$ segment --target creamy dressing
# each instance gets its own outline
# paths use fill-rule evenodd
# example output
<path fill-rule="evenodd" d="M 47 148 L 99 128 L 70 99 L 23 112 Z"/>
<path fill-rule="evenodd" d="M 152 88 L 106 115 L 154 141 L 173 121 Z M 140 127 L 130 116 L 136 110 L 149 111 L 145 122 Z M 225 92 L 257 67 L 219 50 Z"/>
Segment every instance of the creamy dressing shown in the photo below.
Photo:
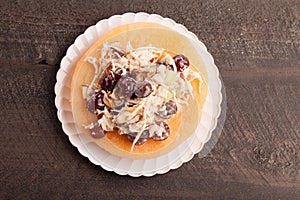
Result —
<path fill-rule="evenodd" d="M 106 106 L 103 111 L 97 109 L 97 113 L 102 115 L 98 122 L 104 131 L 111 131 L 118 128 L 118 134 L 133 134 L 134 132 L 135 137 L 132 143 L 131 152 L 145 130 L 148 131 L 150 138 L 155 137 L 162 137 L 164 129 L 159 123 L 166 122 L 166 118 L 160 116 L 163 116 L 172 117 L 173 113 L 168 116 L 169 111 L 166 110 L 166 103 L 170 101 L 174 102 L 176 107 L 175 113 L 180 109 L 182 104 L 188 104 L 189 97 L 193 97 L 192 87 L 190 82 L 195 79 L 199 79 L 202 84 L 201 76 L 192 70 L 187 68 L 182 74 L 177 72 L 176 66 L 172 56 L 162 49 L 151 47 L 142 47 L 134 50 L 128 42 L 126 49 L 121 49 L 118 43 L 109 44 L 105 43 L 101 51 L 101 56 L 98 60 L 94 57 L 88 57 L 84 60 L 92 65 L 96 71 L 93 79 L 89 86 L 82 86 L 83 98 L 89 100 L 94 91 L 102 92 L 104 95 L 103 101 Z M 150 83 L 151 89 L 147 89 L 143 91 L 151 94 L 144 98 L 131 98 L 120 96 L 117 92 L 118 82 L 114 90 L 110 92 L 105 91 L 100 87 L 99 82 L 108 65 L 111 67 L 111 76 L 115 76 L 114 72 L 118 69 L 122 70 L 120 76 L 124 77 L 127 73 L 135 76 L 135 81 L 146 81 Z M 95 127 L 91 124 L 85 127 L 90 129 Z M 124 106 L 120 109 L 118 109 L 119 106 Z"/>

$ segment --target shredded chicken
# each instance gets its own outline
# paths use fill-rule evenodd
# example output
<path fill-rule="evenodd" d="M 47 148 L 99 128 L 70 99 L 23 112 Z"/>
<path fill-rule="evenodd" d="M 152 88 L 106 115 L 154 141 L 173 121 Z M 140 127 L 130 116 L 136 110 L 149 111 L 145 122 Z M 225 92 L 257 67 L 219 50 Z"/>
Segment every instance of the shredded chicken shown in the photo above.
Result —
<path fill-rule="evenodd" d="M 93 91 L 101 91 L 104 95 L 103 101 L 107 107 L 102 111 L 98 110 L 97 113 L 103 115 L 98 121 L 105 131 L 111 131 L 117 129 L 120 134 L 135 133 L 135 138 L 133 142 L 131 150 L 133 150 L 134 146 L 142 134 L 145 130 L 149 130 L 149 137 L 157 136 L 161 136 L 164 130 L 161 126 L 157 124 L 157 118 L 161 121 L 167 121 L 157 116 L 158 112 L 167 113 L 165 103 L 170 100 L 174 101 L 180 110 L 182 104 L 188 104 L 189 97 L 193 97 L 192 85 L 189 83 L 196 78 L 202 83 L 201 76 L 190 69 L 186 69 L 183 74 L 184 78 L 178 73 L 172 56 L 163 49 L 151 47 L 144 47 L 133 49 L 129 42 L 124 50 L 121 48 L 119 43 L 111 43 L 113 44 L 104 43 L 101 51 L 101 57 L 97 59 L 93 57 L 88 57 L 84 60 L 94 66 L 95 70 L 95 76 L 89 86 L 84 86 L 83 91 L 83 98 L 89 99 Z M 135 74 L 135 81 L 146 81 L 150 83 L 153 90 L 150 95 L 144 98 L 120 98 L 115 89 L 111 92 L 106 92 L 97 85 L 108 64 L 111 66 L 111 70 L 122 69 L 121 77 L 126 73 Z"/>

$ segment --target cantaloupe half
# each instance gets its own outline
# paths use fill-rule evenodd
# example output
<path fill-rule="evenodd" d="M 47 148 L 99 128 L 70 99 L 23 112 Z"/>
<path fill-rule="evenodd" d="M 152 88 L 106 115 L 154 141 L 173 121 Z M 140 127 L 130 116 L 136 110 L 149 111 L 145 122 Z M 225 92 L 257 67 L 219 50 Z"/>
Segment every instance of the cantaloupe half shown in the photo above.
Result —
<path fill-rule="evenodd" d="M 148 159 L 158 157 L 167 153 L 172 150 L 193 134 L 200 120 L 202 107 L 206 97 L 207 91 L 207 86 L 204 80 L 201 85 L 196 78 L 192 83 L 195 99 L 190 98 L 189 105 L 184 107 L 171 119 L 167 121 L 171 131 L 170 135 L 165 141 L 155 141 L 150 139 L 144 144 L 139 146 L 135 146 L 132 152 L 130 151 L 132 143 L 128 141 L 127 137 L 114 132 L 108 132 L 105 137 L 99 139 L 95 139 L 90 136 L 89 130 L 85 129 L 82 125 L 87 125 L 96 120 L 96 116 L 86 110 L 86 102 L 82 96 L 82 85 L 89 85 L 94 75 L 94 69 L 92 65 L 83 60 L 88 56 L 93 56 L 99 58 L 100 56 L 102 44 L 105 42 L 119 42 L 125 46 L 129 40 L 133 48 L 143 47 L 151 45 L 152 46 L 165 49 L 169 54 L 184 54 L 189 58 L 192 64 L 191 68 L 198 71 L 203 76 L 205 76 L 205 71 L 202 63 L 193 46 L 187 39 L 187 38 L 168 28 L 157 24 L 149 23 L 137 23 L 126 25 L 113 29 L 103 36 L 93 45 L 88 50 L 78 61 L 73 75 L 71 89 L 71 102 L 73 115 L 77 125 L 86 136 L 106 151 L 117 156 L 133 159 Z"/>

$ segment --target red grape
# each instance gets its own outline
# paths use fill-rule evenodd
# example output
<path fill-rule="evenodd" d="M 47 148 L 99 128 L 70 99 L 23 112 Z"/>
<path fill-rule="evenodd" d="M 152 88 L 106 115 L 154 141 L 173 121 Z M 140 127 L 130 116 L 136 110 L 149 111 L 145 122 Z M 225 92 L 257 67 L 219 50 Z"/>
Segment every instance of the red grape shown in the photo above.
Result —
<path fill-rule="evenodd" d="M 100 83 L 101 89 L 107 92 L 112 92 L 116 84 L 116 82 L 114 78 L 111 74 L 105 74 L 100 81 Z"/>
<path fill-rule="evenodd" d="M 106 132 L 104 131 L 102 127 L 99 123 L 98 121 L 94 121 L 91 126 L 91 128 L 89 128 L 91 136 L 94 138 L 96 138 L 96 139 L 104 137 Z"/>
<path fill-rule="evenodd" d="M 136 84 L 135 91 L 134 93 L 136 97 L 140 98 L 144 98 L 148 96 L 152 93 L 153 90 L 151 84 L 149 82 L 145 81 L 141 81 Z"/>
<path fill-rule="evenodd" d="M 173 58 L 176 65 L 177 71 L 180 72 L 184 71 L 185 69 L 189 67 L 190 63 L 188 58 L 186 56 L 182 55 L 177 55 Z"/>
<path fill-rule="evenodd" d="M 105 107 L 105 105 L 103 101 L 104 94 L 100 92 L 95 92 L 87 102 L 86 106 L 87 110 L 94 114 L 97 114 L 97 110 L 99 110 L 103 111 Z"/>
<path fill-rule="evenodd" d="M 122 77 L 121 77 L 119 81 L 118 82 L 116 89 L 116 93 L 119 97 L 123 97 L 127 98 L 131 97 L 134 92 L 135 88 L 136 82 L 133 78 L 127 75 Z"/>
<path fill-rule="evenodd" d="M 170 118 L 175 114 L 176 114 L 177 110 L 177 106 L 175 102 L 171 100 L 170 100 L 166 103 L 165 104 L 165 110 L 162 110 L 158 112 L 158 114 L 161 118 L 165 119 L 169 119 Z"/>
<path fill-rule="evenodd" d="M 123 70 L 124 69 L 118 68 L 117 68 L 114 73 L 114 77 L 117 82 L 122 76 Z"/>
<path fill-rule="evenodd" d="M 168 138 L 170 133 L 170 129 L 167 123 L 165 122 L 159 122 L 158 125 L 163 126 L 164 130 L 165 131 L 163 131 L 161 136 L 156 135 L 151 138 L 154 140 L 161 141 L 166 139 Z"/>

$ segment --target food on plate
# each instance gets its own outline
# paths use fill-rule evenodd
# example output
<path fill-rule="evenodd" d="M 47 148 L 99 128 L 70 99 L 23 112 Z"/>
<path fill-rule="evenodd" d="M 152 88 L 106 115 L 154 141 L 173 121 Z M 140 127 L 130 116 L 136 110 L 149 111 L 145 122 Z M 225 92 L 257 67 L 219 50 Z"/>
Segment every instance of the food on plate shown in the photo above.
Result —
<path fill-rule="evenodd" d="M 119 42 L 107 43 L 101 43 L 101 48 L 97 47 L 97 54 L 90 55 L 86 53 L 78 62 L 73 76 L 71 89 L 72 109 L 76 123 L 83 132 L 95 143 L 108 152 L 119 156 L 138 159 L 143 159 L 156 157 L 172 150 L 192 134 L 201 116 L 199 114 L 206 95 L 206 85 L 202 78 L 192 65 L 188 57 L 160 48 L 149 46 L 144 46 L 136 48 L 131 47 L 130 40 L 124 48 Z"/>

